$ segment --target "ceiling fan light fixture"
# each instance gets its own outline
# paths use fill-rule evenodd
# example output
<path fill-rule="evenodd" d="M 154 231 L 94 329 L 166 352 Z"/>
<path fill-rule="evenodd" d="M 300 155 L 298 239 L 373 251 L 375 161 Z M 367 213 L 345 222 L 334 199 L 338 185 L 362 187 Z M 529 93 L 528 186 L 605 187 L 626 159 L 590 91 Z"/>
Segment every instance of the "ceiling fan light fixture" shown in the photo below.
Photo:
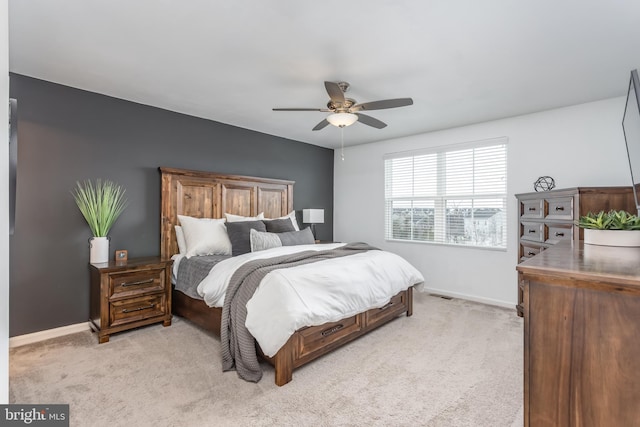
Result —
<path fill-rule="evenodd" d="M 339 127 L 343 127 L 350 126 L 358 120 L 358 115 L 351 113 L 333 113 L 326 118 L 327 121 L 334 126 Z"/>

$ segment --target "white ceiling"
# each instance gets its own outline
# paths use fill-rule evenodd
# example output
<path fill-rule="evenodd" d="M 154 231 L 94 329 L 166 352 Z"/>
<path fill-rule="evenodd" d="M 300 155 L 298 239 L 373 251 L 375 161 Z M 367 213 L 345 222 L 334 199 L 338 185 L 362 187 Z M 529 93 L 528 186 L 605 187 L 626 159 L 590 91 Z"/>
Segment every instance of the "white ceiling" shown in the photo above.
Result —
<path fill-rule="evenodd" d="M 410 1 L 350 0 L 303 1 L 299 0 L 108 0 L 9 0 L 10 71 L 37 78 L 333 149 L 340 145 L 340 129 L 330 126 L 314 133 L 311 129 L 327 115 L 321 112 L 272 112 L 272 107 L 298 107 L 325 108 L 328 98 L 322 81 L 346 81 L 352 84 L 348 96 L 360 102 L 412 96 L 414 106 L 366 113 L 389 124 L 380 130 L 358 123 L 344 129 L 345 145 L 356 145 L 625 95 L 630 69 L 640 68 L 640 1 L 614 0 L 540 0 L 523 2 L 511 0 L 414 0 Z"/>

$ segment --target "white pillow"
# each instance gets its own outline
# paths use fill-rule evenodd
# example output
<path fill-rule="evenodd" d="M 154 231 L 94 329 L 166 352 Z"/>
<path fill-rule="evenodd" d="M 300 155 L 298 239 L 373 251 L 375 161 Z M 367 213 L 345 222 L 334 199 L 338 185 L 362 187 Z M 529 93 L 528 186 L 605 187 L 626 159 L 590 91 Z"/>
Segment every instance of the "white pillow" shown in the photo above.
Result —
<path fill-rule="evenodd" d="M 185 254 L 188 258 L 195 255 L 231 255 L 231 244 L 224 225 L 225 219 L 200 218 L 178 215 L 187 246 Z"/>
<path fill-rule="evenodd" d="M 180 254 L 184 255 L 187 251 L 187 247 L 183 231 L 181 226 L 174 226 L 175 230 L 177 243 L 179 251 Z"/>
<path fill-rule="evenodd" d="M 224 214 L 226 218 L 227 222 L 235 222 L 248 221 L 263 220 L 264 218 L 264 212 L 261 212 L 260 214 L 254 217 L 248 217 L 237 215 L 226 213 Z"/>
<path fill-rule="evenodd" d="M 300 230 L 299 226 L 297 222 L 295 211 L 291 211 L 288 215 L 282 217 L 276 218 L 271 218 L 274 219 L 285 219 L 289 218 L 290 219 L 295 230 L 298 231 Z M 270 219 L 265 219 L 265 221 L 272 220 Z"/>

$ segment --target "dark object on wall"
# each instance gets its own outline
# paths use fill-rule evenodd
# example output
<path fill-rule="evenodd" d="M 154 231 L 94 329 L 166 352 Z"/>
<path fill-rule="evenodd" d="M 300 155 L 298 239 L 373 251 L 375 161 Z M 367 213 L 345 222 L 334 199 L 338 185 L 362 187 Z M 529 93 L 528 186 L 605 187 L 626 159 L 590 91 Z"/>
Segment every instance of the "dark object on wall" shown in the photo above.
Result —
<path fill-rule="evenodd" d="M 9 210 L 10 234 L 13 235 L 15 226 L 16 194 L 17 174 L 17 127 L 18 123 L 17 114 L 17 100 L 12 98 L 9 101 Z"/>
<path fill-rule="evenodd" d="M 543 191 L 549 191 L 555 188 L 555 181 L 552 177 L 548 176 L 543 176 L 538 178 L 534 184 L 534 188 L 536 192 Z"/>
<path fill-rule="evenodd" d="M 637 70 L 632 70 L 629 86 L 627 99 L 622 123 L 630 169 L 632 186 L 634 190 L 635 203 L 637 212 L 640 214 L 640 91 L 640 82 Z"/>

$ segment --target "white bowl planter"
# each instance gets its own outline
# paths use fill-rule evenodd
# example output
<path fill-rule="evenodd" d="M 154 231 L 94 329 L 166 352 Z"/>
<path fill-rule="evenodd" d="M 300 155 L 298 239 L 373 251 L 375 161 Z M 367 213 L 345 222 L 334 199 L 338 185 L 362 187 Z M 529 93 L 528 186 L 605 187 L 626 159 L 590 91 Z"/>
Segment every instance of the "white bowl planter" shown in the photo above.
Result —
<path fill-rule="evenodd" d="M 588 229 L 584 228 L 584 244 L 606 246 L 635 247 L 640 247 L 640 230 L 608 230 Z"/>

